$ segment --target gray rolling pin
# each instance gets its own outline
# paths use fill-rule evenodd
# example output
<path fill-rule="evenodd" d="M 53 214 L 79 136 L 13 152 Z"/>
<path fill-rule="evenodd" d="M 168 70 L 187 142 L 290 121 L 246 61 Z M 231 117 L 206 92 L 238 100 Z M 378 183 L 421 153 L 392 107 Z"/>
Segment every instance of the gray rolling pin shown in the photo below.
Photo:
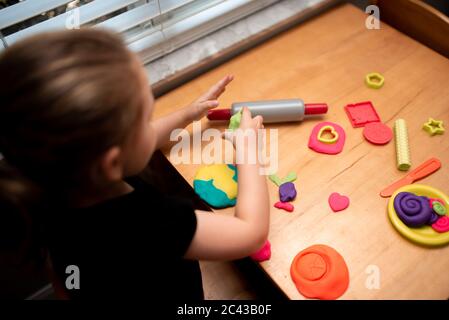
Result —
<path fill-rule="evenodd" d="M 207 118 L 212 121 L 225 120 L 229 120 L 231 116 L 237 113 L 245 106 L 251 111 L 252 116 L 260 115 L 264 118 L 264 123 L 269 123 L 290 122 L 301 121 L 308 116 L 326 114 L 328 110 L 327 104 L 323 103 L 318 103 L 306 104 L 300 99 L 285 99 L 283 100 L 275 100 L 255 101 L 241 102 L 233 103 L 230 109 L 213 109 L 208 111 Z"/>

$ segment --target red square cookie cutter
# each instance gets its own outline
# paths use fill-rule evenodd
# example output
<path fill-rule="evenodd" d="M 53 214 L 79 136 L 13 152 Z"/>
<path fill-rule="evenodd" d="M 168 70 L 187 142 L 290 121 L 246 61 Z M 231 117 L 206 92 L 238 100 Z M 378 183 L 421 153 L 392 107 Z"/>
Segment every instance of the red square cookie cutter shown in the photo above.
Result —
<path fill-rule="evenodd" d="M 371 102 L 370 101 L 367 101 L 354 104 L 349 104 L 344 107 L 349 119 L 351 123 L 354 128 L 362 127 L 369 123 L 376 122 L 381 122 L 380 118 Z"/>

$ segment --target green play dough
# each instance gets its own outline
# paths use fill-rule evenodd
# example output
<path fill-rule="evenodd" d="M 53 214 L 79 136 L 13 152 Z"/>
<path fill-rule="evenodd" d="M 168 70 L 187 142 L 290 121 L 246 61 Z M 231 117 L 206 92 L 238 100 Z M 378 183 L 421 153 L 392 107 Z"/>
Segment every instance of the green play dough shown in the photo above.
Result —
<path fill-rule="evenodd" d="M 279 178 L 276 174 L 270 175 L 269 178 L 272 182 L 278 186 L 288 182 L 294 182 L 297 178 L 297 174 L 294 172 L 289 172 L 286 177 L 282 178 L 284 179 Z"/>
<path fill-rule="evenodd" d="M 275 184 L 278 186 L 280 186 L 282 184 L 282 180 L 275 174 L 271 175 L 269 175 L 269 179 Z"/>
<path fill-rule="evenodd" d="M 294 172 L 289 172 L 287 176 L 283 179 L 282 178 L 282 183 L 290 182 L 294 182 L 297 178 L 297 174 Z"/>
<path fill-rule="evenodd" d="M 439 215 L 442 216 L 446 215 L 447 210 L 446 210 L 445 206 L 443 206 L 440 202 L 436 201 L 434 201 L 432 206 L 434 211 Z"/>
<path fill-rule="evenodd" d="M 229 125 L 228 129 L 233 131 L 239 128 L 241 120 L 242 114 L 242 108 L 241 110 L 232 116 L 231 116 Z"/>

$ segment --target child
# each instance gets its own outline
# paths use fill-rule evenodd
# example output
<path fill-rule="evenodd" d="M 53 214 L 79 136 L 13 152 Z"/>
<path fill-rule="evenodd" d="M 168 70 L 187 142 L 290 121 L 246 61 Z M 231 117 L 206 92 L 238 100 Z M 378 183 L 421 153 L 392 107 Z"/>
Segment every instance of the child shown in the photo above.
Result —
<path fill-rule="evenodd" d="M 88 298 L 131 297 L 147 293 L 162 299 L 203 299 L 203 293 L 198 259 L 223 260 L 242 258 L 258 250 L 267 238 L 269 222 L 268 193 L 264 176 L 259 174 L 259 164 L 238 164 L 238 194 L 235 216 L 227 216 L 194 210 L 188 201 L 167 196 L 150 185 L 128 184 L 123 178 L 135 176 L 145 168 L 154 150 L 168 142 L 171 131 L 201 118 L 211 109 L 218 106 L 217 100 L 233 77 L 225 77 L 191 105 L 160 119 L 152 119 L 154 101 L 144 69 L 135 55 L 128 50 L 119 37 L 106 31 L 83 29 L 37 35 L 10 47 L 0 57 L 0 152 L 4 155 L 7 166 L 3 171 L 0 190 L 4 197 L 15 199 L 14 192 L 22 195 L 28 191 L 38 195 L 39 205 L 34 204 L 29 212 L 35 224 L 42 227 L 51 262 L 58 279 L 70 298 Z M 254 117 L 245 108 L 240 127 L 245 130 L 254 131 L 262 127 L 262 118 Z"/>

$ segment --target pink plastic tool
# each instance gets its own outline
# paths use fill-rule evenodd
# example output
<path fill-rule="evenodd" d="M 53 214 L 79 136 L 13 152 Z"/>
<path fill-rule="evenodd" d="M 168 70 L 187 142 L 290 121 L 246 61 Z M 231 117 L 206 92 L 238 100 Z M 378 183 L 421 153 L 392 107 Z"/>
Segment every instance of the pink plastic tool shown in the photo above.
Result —
<path fill-rule="evenodd" d="M 345 110 L 351 123 L 353 127 L 357 128 L 358 127 L 362 127 L 369 123 L 375 122 L 379 122 L 381 121 L 373 105 L 370 101 L 367 101 L 354 104 L 349 104 L 345 106 Z"/>

